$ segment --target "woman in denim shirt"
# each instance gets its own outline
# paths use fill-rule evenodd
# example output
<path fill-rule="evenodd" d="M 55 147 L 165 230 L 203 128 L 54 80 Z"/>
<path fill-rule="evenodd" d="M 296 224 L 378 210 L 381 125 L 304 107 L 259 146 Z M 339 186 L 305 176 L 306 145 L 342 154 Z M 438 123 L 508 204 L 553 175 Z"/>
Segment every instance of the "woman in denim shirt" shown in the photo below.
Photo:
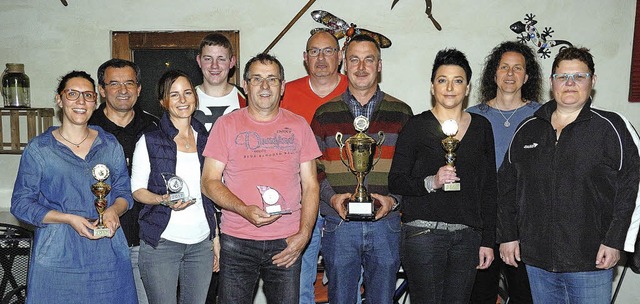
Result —
<path fill-rule="evenodd" d="M 119 216 L 132 206 L 130 184 L 123 151 L 115 137 L 96 126 L 88 126 L 87 123 L 96 106 L 97 97 L 94 80 L 86 72 L 74 71 L 61 78 L 55 99 L 60 111 L 61 127 L 52 127 L 32 140 L 23 152 L 12 196 L 11 212 L 19 219 L 36 227 L 34 244 L 28 278 L 27 303 L 137 303 L 137 299 L 126 239 L 119 226 Z M 105 177 L 94 173 L 100 169 L 99 163 L 107 167 L 109 174 L 103 182 L 111 186 L 111 190 L 106 196 L 106 208 L 102 218 L 110 236 L 94 236 L 98 214 L 94 205 L 95 196 L 92 192 L 92 185 L 98 182 L 94 176 Z"/>

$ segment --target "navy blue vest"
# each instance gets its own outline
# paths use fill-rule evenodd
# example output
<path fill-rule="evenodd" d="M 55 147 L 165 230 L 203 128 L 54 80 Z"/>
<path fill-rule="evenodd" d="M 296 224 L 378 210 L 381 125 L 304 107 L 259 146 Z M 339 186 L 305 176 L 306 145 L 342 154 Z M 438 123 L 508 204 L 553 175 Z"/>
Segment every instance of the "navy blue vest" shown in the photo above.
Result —
<path fill-rule="evenodd" d="M 165 111 L 159 123 L 159 129 L 144 134 L 151 167 L 147 189 L 151 192 L 159 194 L 166 194 L 166 187 L 163 179 L 160 173 L 167 172 L 175 174 L 176 164 L 177 147 L 173 139 L 177 136 L 178 131 L 170 120 L 168 115 Z M 153 247 L 157 247 L 161 235 L 168 223 L 171 213 L 171 208 L 161 205 L 145 205 L 141 211 L 139 216 L 140 232 L 140 238 Z M 191 125 L 197 133 L 197 149 L 200 162 L 200 173 L 201 175 L 204 163 L 203 152 L 207 141 L 208 133 L 204 126 L 195 119 L 191 118 Z M 215 231 L 216 223 L 214 206 L 212 201 L 202 193 L 202 198 L 206 217 L 211 231 L 210 238 Z"/>

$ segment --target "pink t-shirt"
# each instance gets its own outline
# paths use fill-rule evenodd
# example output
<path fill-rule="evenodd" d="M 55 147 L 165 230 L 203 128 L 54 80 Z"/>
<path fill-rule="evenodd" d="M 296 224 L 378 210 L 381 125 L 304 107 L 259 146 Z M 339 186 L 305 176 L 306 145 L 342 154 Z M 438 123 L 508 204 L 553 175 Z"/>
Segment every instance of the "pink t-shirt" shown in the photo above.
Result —
<path fill-rule="evenodd" d="M 223 174 L 225 186 L 246 204 L 256 205 L 263 209 L 262 195 L 257 186 L 266 186 L 277 191 L 281 195 L 280 203 L 283 209 L 290 209 L 293 213 L 283 215 L 274 223 L 258 228 L 236 213 L 222 209 L 221 232 L 238 238 L 260 240 L 269 240 L 285 238 L 299 232 L 301 192 L 300 164 L 315 159 L 321 155 L 316 141 L 311 129 L 304 118 L 282 108 L 274 120 L 267 122 L 257 122 L 249 116 L 247 107 L 219 117 L 211 130 L 203 155 L 218 160 L 226 165 Z"/>

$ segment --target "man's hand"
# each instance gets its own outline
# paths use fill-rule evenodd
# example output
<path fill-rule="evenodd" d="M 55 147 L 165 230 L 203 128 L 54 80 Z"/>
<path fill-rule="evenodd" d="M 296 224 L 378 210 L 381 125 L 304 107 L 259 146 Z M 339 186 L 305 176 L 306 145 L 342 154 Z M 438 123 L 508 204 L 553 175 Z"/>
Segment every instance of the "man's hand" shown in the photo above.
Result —
<path fill-rule="evenodd" d="M 616 249 L 601 244 L 598 251 L 596 259 L 596 268 L 601 269 L 608 269 L 616 265 L 620 258 L 620 250 Z"/>
<path fill-rule="evenodd" d="M 345 202 L 346 201 L 348 200 L 351 195 L 350 193 L 344 193 L 340 194 L 336 194 L 331 197 L 330 203 L 334 210 L 335 209 L 338 214 L 342 219 L 346 219 L 347 213 Z"/>
<path fill-rule="evenodd" d="M 499 250 L 501 259 L 508 265 L 518 267 L 517 262 L 521 261 L 520 251 L 519 244 L 518 240 L 500 244 Z"/>
<path fill-rule="evenodd" d="M 220 236 L 216 235 L 213 240 L 213 244 L 212 242 L 214 256 L 213 265 L 213 272 L 219 272 L 220 268 L 219 260 L 220 256 L 221 247 L 220 246 Z"/>
<path fill-rule="evenodd" d="M 291 236 L 286 239 L 287 246 L 284 250 L 277 254 L 272 257 L 273 264 L 274 264 L 280 267 L 284 266 L 286 269 L 294 264 L 301 254 L 310 238 L 310 235 L 305 235 L 301 233 L 298 233 Z"/>
<path fill-rule="evenodd" d="M 494 259 L 494 253 L 492 248 L 486 247 L 480 247 L 479 252 L 479 263 L 476 267 L 476 269 L 486 269 L 490 266 Z"/>
<path fill-rule="evenodd" d="M 274 222 L 282 216 L 280 215 L 271 215 L 266 212 L 258 207 L 254 205 L 245 206 L 239 214 L 246 219 L 251 223 L 257 227 L 265 226 Z"/>
<path fill-rule="evenodd" d="M 375 216 L 375 220 L 378 220 L 386 216 L 386 215 L 393 210 L 391 210 L 395 202 L 394 198 L 390 196 L 386 196 L 375 193 L 371 193 L 372 198 L 380 202 L 381 206 L 377 211 Z"/>

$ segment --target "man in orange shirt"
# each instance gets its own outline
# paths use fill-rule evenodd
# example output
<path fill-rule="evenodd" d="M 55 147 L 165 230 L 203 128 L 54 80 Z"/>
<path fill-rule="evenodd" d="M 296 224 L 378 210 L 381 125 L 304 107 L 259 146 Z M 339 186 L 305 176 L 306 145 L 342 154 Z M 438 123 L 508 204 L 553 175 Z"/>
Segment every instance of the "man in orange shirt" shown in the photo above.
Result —
<path fill-rule="evenodd" d="M 292 81 L 288 83 L 280 106 L 302 116 L 310 123 L 317 108 L 321 105 L 346 91 L 348 84 L 348 78 L 338 72 L 342 59 L 342 52 L 339 47 L 338 40 L 328 32 L 322 31 L 316 33 L 309 38 L 306 45 L 306 50 L 303 54 L 303 59 L 309 75 Z M 315 303 L 314 292 L 314 284 L 317 272 L 317 262 L 320 249 L 321 231 L 324 221 L 319 213 L 311 239 L 302 257 L 302 262 L 300 282 L 300 304 Z"/>

